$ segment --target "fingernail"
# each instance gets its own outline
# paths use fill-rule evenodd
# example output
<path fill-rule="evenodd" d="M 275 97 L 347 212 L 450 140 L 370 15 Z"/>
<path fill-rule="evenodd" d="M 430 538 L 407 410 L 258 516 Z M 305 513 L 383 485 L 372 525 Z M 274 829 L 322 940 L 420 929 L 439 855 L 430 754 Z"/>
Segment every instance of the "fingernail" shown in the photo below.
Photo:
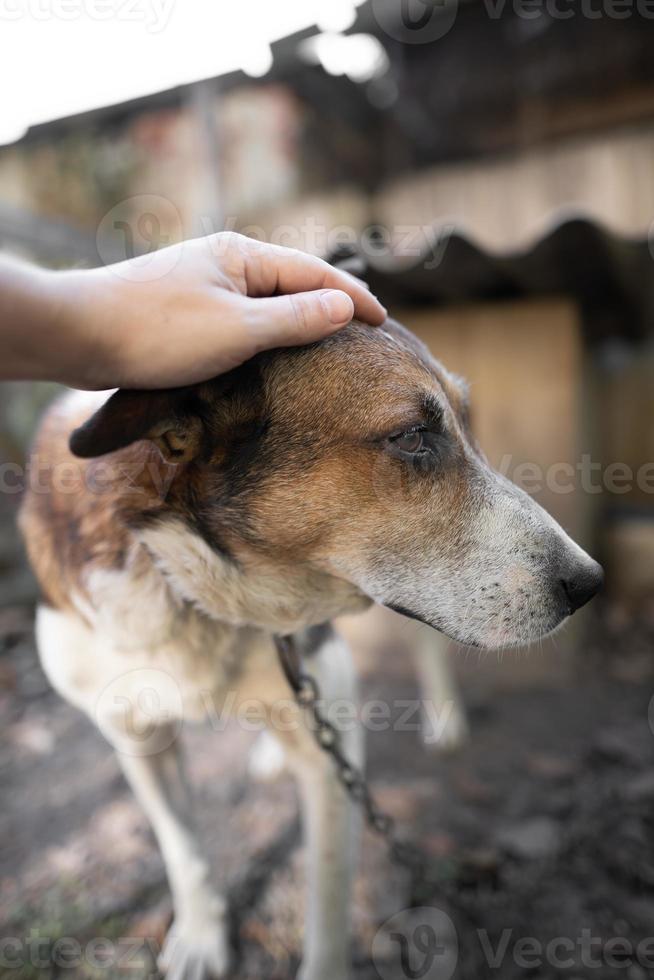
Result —
<path fill-rule="evenodd" d="M 321 294 L 320 298 L 323 308 L 332 324 L 344 324 L 352 319 L 354 311 L 354 305 L 349 296 L 342 292 L 338 291 L 326 291 Z"/>

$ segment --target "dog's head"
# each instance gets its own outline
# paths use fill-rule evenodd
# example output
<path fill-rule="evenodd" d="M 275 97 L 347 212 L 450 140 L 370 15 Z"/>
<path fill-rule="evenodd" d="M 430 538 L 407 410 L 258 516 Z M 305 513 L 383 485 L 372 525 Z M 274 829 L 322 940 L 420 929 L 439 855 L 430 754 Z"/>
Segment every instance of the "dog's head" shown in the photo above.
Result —
<path fill-rule="evenodd" d="M 532 499 L 490 468 L 470 433 L 466 384 L 446 371 L 412 334 L 392 321 L 377 329 L 355 324 L 324 341 L 305 348 L 268 352 L 214 382 L 163 393 L 117 392 L 71 439 L 72 452 L 87 457 L 118 450 L 144 438 L 156 442 L 166 459 L 177 465 L 168 497 L 137 531 L 184 596 L 216 616 L 278 630 L 291 630 L 361 606 L 371 599 L 430 624 L 464 643 L 488 647 L 524 643 L 544 636 L 596 593 L 601 585 L 602 571 Z"/>

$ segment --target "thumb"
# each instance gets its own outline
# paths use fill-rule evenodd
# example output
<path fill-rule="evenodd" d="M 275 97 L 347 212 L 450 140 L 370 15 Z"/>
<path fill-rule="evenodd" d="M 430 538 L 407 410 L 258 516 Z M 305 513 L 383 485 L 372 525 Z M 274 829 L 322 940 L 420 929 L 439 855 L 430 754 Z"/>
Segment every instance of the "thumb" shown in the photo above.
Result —
<path fill-rule="evenodd" d="M 255 298 L 248 300 L 249 313 L 253 327 L 257 334 L 257 346 L 263 349 L 279 346 L 290 346 L 306 344 L 322 339 L 348 324 L 354 316 L 354 303 L 343 290 L 324 289 L 275 297 Z"/>

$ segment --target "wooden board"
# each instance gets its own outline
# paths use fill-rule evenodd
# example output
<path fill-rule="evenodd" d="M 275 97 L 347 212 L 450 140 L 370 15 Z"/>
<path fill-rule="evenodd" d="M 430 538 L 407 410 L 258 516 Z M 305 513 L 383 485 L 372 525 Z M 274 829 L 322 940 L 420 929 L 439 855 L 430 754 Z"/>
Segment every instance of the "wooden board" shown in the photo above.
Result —
<path fill-rule="evenodd" d="M 581 405 L 584 381 L 579 319 L 574 303 L 564 300 L 492 304 L 445 311 L 415 310 L 399 311 L 396 316 L 426 342 L 432 352 L 447 368 L 465 377 L 471 385 L 473 427 L 479 442 L 492 464 L 529 490 L 554 516 L 574 533 L 583 533 L 583 500 L 580 492 L 558 492 L 557 487 L 571 482 L 556 466 L 576 466 L 583 442 Z"/>

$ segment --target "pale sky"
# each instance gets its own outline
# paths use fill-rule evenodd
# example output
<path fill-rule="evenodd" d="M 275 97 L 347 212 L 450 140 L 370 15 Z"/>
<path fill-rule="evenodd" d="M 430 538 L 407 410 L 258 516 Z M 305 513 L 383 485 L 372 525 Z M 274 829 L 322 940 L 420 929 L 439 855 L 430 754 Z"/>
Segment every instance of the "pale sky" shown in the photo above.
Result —
<path fill-rule="evenodd" d="M 353 21 L 354 8 L 364 0 L 0 0 L 0 144 L 18 139 L 30 125 L 122 101 L 242 67 L 262 75 L 269 63 L 268 43 L 317 22 L 323 30 L 342 31 Z"/>

